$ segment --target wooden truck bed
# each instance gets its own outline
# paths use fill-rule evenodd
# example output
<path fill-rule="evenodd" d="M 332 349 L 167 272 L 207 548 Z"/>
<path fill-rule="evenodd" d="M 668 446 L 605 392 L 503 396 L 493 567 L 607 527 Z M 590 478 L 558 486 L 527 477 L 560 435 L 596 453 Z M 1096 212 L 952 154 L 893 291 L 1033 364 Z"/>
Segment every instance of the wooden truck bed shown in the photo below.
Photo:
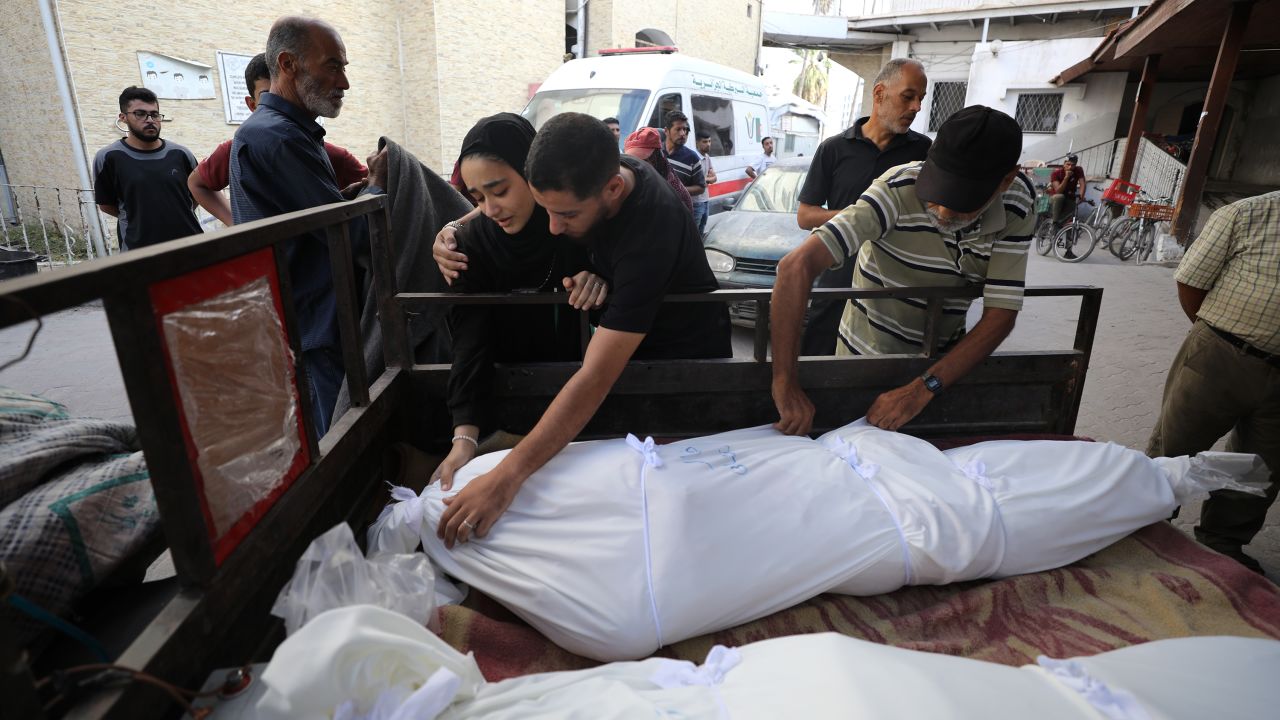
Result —
<path fill-rule="evenodd" d="M 158 587 L 119 591 L 128 601 L 83 621 L 90 631 L 114 629 L 113 661 L 186 687 L 199 687 L 211 669 L 266 659 L 281 638 L 280 624 L 267 611 L 311 539 L 343 519 L 362 530 L 386 499 L 387 459 L 394 442 L 428 444 L 447 438 L 450 430 L 440 416 L 422 411 L 442 404 L 448 366 L 415 364 L 407 333 L 409 314 L 442 302 L 558 302 L 562 297 L 435 296 L 400 292 L 392 260 L 401 244 L 430 238 L 399 238 L 388 227 L 385 197 L 371 197 L 230 228 L 0 285 L 0 328 L 102 298 L 178 579 Z M 1024 662 L 1037 652 L 1070 655 L 1163 637 L 1208 633 L 1280 635 L 1275 586 L 1195 546 L 1166 526 L 1154 526 L 1070 568 L 996 582 L 907 589 L 879 598 L 822 597 L 744 626 L 677 644 L 665 652 L 700 659 L 711 642 L 743 643 L 781 634 L 831 629 L 880 641 L 1007 662 Z M 207 468 L 177 381 L 164 319 L 196 302 L 200 288 L 232 288 L 248 278 L 271 283 L 276 313 L 269 315 L 292 360 L 301 357 L 281 242 L 314 229 L 328 233 L 352 406 L 322 439 L 314 437 L 306 420 L 305 364 L 294 362 L 288 384 L 300 411 L 293 466 L 229 528 L 212 521 L 223 489 Z M 774 421 L 767 356 L 768 292 L 722 291 L 708 295 L 667 298 L 674 302 L 754 301 L 757 305 L 755 358 L 632 363 L 582 437 L 607 437 L 632 432 L 660 437 L 691 436 Z M 1101 299 L 1097 288 L 1029 288 L 1026 295 L 1079 298 L 1079 321 L 1072 349 L 997 354 L 937 400 L 906 431 L 929 437 L 1073 433 Z M 862 416 L 874 396 L 917 375 L 932 361 L 923 355 L 801 360 L 801 380 L 817 406 L 816 431 Z M 489 679 L 583 664 L 494 608 L 444 608 L 445 638 L 461 650 L 475 650 Z M 513 432 L 526 432 L 575 367 L 573 362 L 500 367 L 495 394 L 500 419 Z M 366 378 L 356 330 L 360 304 L 345 225 L 361 215 L 370 221 L 373 277 L 386 370 Z M 43 717 L 31 667 L 45 671 L 50 658 L 31 658 L 11 641 L 0 612 L 0 686 L 7 707 L 26 719 Z M 160 717 L 177 707 L 157 688 L 135 682 L 84 697 L 67 713 L 72 717 Z M 936 319 L 944 297 L 977 296 L 978 289 L 917 288 L 905 291 L 821 290 L 836 297 L 908 296 L 926 299 Z M 280 433 L 247 416 L 213 418 L 229 426 Z M 224 323 L 199 342 L 235 341 L 242 328 Z"/>

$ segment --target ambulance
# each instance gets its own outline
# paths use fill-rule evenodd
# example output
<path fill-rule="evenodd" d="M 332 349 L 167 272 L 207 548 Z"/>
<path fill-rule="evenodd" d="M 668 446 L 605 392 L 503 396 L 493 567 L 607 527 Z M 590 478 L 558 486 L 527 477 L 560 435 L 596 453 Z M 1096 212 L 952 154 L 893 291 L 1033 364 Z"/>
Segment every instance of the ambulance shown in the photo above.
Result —
<path fill-rule="evenodd" d="M 701 132 L 709 133 L 711 144 L 710 157 L 718 179 L 709 189 L 712 214 L 731 206 L 750 181 L 744 170 L 762 154 L 761 141 L 768 133 L 769 118 L 763 79 L 744 72 L 679 53 L 675 47 L 600 50 L 600 56 L 570 61 L 553 72 L 535 93 L 522 113 L 536 128 L 560 112 L 580 112 L 600 118 L 618 118 L 623 139 L 638 128 L 647 126 L 659 128 L 666 113 L 676 109 L 688 116 L 691 127 L 688 144 L 696 150 L 695 137 Z"/>

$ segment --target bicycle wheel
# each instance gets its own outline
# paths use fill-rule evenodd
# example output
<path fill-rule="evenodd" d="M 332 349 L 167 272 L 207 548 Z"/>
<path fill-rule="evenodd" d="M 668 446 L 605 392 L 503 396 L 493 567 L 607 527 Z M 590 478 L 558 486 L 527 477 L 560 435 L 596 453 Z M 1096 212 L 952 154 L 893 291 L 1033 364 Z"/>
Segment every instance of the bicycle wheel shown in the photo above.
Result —
<path fill-rule="evenodd" d="M 1105 201 L 1099 200 L 1095 208 L 1088 218 L 1087 223 L 1097 233 L 1104 233 L 1112 221 L 1109 209 Z"/>
<path fill-rule="evenodd" d="M 1034 233 L 1036 251 L 1043 256 L 1047 256 L 1052 248 L 1053 243 L 1052 228 L 1052 224 L 1046 217 L 1042 217 L 1037 224 Z"/>
<path fill-rule="evenodd" d="M 1122 234 L 1113 238 L 1111 245 L 1111 251 L 1115 256 L 1123 261 L 1129 260 L 1136 253 L 1138 245 L 1139 226 L 1135 219 L 1129 226 L 1122 230 Z"/>
<path fill-rule="evenodd" d="M 1153 252 L 1156 239 L 1156 225 L 1153 223 L 1146 226 L 1141 230 L 1137 248 L 1139 262 L 1146 262 L 1151 256 Z"/>
<path fill-rule="evenodd" d="M 1054 237 L 1053 248 L 1055 255 L 1060 261 L 1074 263 L 1082 261 L 1090 255 L 1097 243 L 1097 237 L 1092 228 L 1087 225 L 1077 222 L 1073 222 L 1062 228 Z"/>
<path fill-rule="evenodd" d="M 1117 240 L 1127 233 L 1131 225 L 1137 221 L 1132 218 L 1122 216 L 1112 220 L 1105 230 L 1100 238 L 1100 244 L 1104 245 L 1114 255 L 1118 256 L 1118 245 Z"/>

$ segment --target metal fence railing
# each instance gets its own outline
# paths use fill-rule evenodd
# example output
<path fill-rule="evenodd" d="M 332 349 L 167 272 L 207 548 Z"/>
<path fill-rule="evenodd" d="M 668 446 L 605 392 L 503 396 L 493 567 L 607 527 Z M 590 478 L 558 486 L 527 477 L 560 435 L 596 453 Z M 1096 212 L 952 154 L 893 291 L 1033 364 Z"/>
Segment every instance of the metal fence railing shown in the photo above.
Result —
<path fill-rule="evenodd" d="M 1090 180 L 1097 180 L 1115 177 L 1115 173 L 1119 162 L 1123 139 L 1114 139 L 1062 155 L 1047 162 L 1050 165 L 1059 165 L 1070 155 L 1076 155 L 1080 166 Z"/>
<path fill-rule="evenodd" d="M 1138 150 L 1132 181 L 1141 186 L 1143 191 L 1152 197 L 1168 196 L 1176 201 L 1180 195 L 1181 187 L 1186 175 L 1186 165 L 1146 137 L 1142 137 Z"/>
<path fill-rule="evenodd" d="M 121 251 L 116 219 L 100 211 L 95 202 L 92 190 L 74 188 L 0 183 L 0 248 L 29 251 L 37 255 L 41 269 L 49 270 L 115 254 Z M 195 208 L 197 218 L 206 233 L 224 226 L 202 208 Z"/>
<path fill-rule="evenodd" d="M 119 251 L 115 220 L 98 210 L 91 190 L 30 185 L 0 184 L 0 245 L 8 249 L 29 251 L 39 256 L 41 265 L 49 269 L 109 255 Z"/>

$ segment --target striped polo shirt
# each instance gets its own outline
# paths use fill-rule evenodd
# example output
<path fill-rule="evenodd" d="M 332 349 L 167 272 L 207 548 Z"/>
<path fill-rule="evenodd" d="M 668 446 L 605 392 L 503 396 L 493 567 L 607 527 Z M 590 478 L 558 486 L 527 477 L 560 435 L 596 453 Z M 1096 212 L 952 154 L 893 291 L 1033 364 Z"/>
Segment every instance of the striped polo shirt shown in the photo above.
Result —
<path fill-rule="evenodd" d="M 1028 249 L 1034 224 L 1034 191 L 1028 179 L 1019 173 L 1007 191 L 966 230 L 944 235 L 932 224 L 924 203 L 915 194 L 915 184 L 923 161 L 892 167 L 872 183 L 858 200 L 815 231 L 834 257 L 833 270 L 855 257 L 854 289 L 982 285 L 985 306 L 1019 311 L 1022 307 Z M 928 307 L 924 299 L 852 300 L 847 303 L 841 321 L 837 354 L 921 354 Z M 940 349 L 947 350 L 963 336 L 970 299 L 946 299 L 938 335 Z"/>

